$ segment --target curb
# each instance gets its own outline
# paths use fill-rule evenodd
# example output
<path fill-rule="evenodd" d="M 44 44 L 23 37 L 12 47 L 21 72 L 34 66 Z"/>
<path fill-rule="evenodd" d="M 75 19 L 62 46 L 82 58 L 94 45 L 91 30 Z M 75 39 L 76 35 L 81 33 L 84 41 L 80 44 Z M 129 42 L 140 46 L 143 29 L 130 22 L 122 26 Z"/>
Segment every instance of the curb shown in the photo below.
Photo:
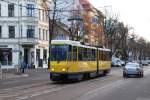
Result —
<path fill-rule="evenodd" d="M 17 75 L 15 74 L 3 74 L 2 79 L 8 79 L 17 78 L 24 77 L 28 77 L 30 75 L 26 74 Z"/>

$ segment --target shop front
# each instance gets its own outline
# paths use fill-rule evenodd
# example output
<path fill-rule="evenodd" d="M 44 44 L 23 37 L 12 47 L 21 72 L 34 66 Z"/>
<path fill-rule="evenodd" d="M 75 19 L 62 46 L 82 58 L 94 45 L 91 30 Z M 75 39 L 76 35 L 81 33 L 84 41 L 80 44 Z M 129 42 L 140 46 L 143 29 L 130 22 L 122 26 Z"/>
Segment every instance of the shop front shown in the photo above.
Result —
<path fill-rule="evenodd" d="M 6 65 L 4 66 L 10 65 L 8 66 L 12 65 L 12 48 L 0 48 L 0 61 L 1 65 Z"/>

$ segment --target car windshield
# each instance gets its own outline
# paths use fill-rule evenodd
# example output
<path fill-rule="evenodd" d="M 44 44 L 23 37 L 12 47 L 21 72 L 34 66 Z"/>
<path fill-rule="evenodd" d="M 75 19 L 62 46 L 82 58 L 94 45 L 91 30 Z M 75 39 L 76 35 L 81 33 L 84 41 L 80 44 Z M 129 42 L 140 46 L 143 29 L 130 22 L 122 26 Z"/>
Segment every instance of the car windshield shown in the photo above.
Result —
<path fill-rule="evenodd" d="M 51 61 L 65 61 L 67 58 L 67 51 L 69 46 L 65 45 L 55 45 L 51 46 Z"/>
<path fill-rule="evenodd" d="M 137 67 L 138 67 L 138 64 L 132 63 L 128 63 L 130 64 L 126 64 L 126 67 L 134 67 L 132 68 Z"/>

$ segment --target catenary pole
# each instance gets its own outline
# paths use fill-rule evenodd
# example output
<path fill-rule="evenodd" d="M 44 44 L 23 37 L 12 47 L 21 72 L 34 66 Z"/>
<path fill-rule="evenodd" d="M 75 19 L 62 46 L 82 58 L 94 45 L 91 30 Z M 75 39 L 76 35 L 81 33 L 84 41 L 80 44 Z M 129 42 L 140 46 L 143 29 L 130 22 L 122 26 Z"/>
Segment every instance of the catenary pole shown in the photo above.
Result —
<path fill-rule="evenodd" d="M 52 19 L 50 18 L 50 14 L 49 15 L 49 55 L 48 64 L 48 68 L 50 68 L 51 61 L 50 57 L 51 59 L 51 43 L 54 32 L 55 19 L 56 13 L 57 4 L 57 0 L 53 0 L 54 4 L 53 15 L 52 14 Z M 50 10 L 49 12 L 50 13 Z"/>

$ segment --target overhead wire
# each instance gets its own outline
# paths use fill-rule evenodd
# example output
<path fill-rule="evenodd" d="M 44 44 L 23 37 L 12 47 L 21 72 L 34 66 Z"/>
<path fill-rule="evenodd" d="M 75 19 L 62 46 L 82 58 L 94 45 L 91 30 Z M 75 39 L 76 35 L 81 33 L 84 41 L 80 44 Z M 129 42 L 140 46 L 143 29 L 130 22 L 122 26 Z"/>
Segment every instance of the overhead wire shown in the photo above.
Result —
<path fill-rule="evenodd" d="M 44 9 L 33 7 L 32 9 L 40 10 L 49 11 L 64 12 L 69 12 L 78 11 L 78 9 L 66 10 L 63 9 L 62 11 L 62 9 L 58 10 L 59 9 L 54 10 L 48 9 Z M 0 0 L 1 1 L 5 2 L 9 4 L 13 4 L 18 6 L 28 8 L 28 6 L 24 6 L 13 2 L 11 2 L 4 0 Z M 80 10 L 81 12 L 81 9 Z"/>

